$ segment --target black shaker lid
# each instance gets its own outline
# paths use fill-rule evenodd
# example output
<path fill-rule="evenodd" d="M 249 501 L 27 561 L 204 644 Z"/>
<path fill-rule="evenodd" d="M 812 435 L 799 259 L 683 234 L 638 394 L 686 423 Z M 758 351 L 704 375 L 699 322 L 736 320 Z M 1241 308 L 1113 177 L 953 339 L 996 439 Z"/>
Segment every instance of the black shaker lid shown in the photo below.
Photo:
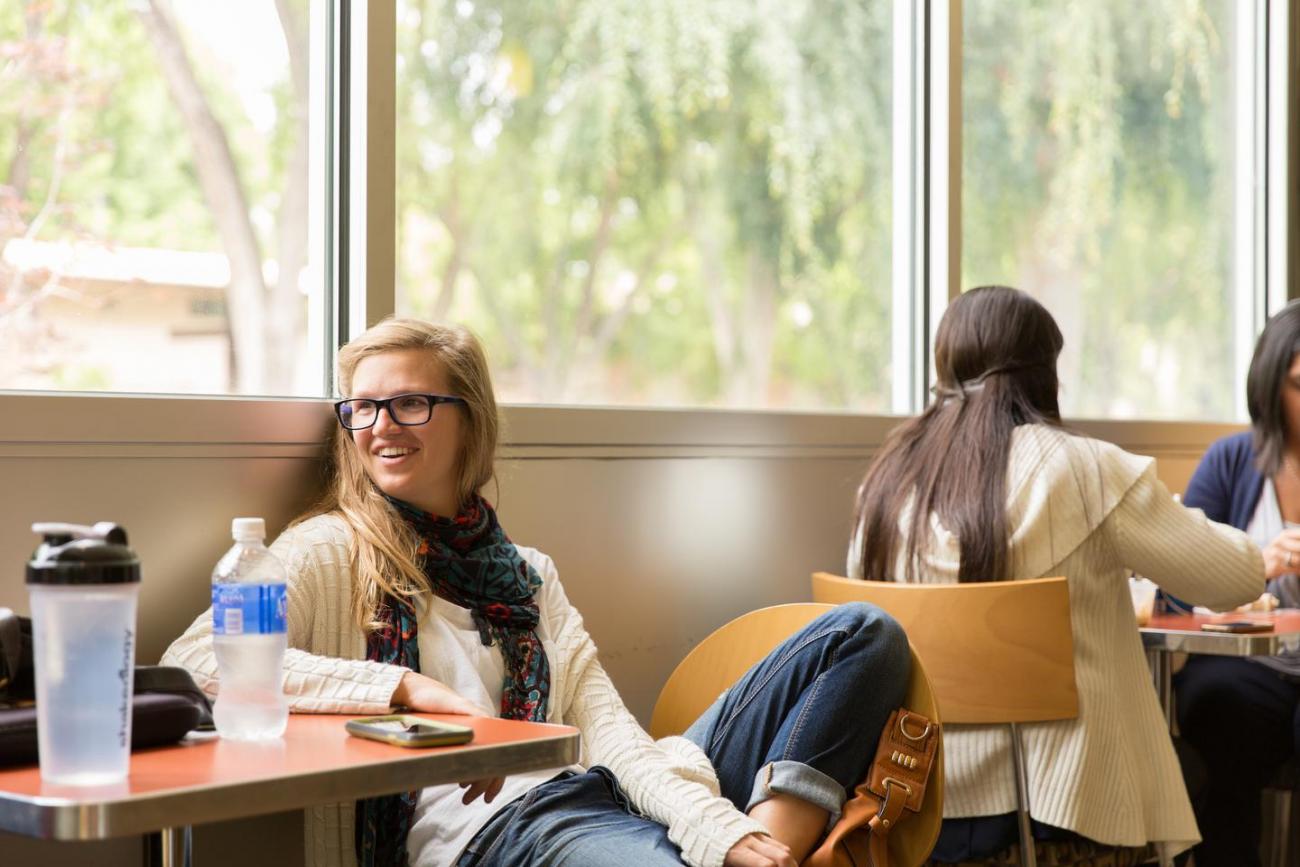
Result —
<path fill-rule="evenodd" d="M 43 535 L 43 540 L 26 566 L 26 582 L 30 585 L 84 585 L 136 583 L 140 581 L 140 564 L 135 552 L 127 546 L 126 530 L 111 522 L 99 522 L 92 526 L 58 523 L 37 523 L 32 526 L 33 532 Z"/>

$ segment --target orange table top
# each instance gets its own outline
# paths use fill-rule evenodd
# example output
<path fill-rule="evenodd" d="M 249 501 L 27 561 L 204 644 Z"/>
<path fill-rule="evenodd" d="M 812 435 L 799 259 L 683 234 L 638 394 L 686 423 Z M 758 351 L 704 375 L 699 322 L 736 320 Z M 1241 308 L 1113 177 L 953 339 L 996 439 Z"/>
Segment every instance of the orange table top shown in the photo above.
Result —
<path fill-rule="evenodd" d="M 1232 613 L 1207 615 L 1193 614 L 1171 615 L 1154 615 L 1146 626 L 1140 627 L 1144 644 L 1150 650 L 1172 651 L 1235 656 L 1270 655 L 1300 649 L 1300 609 L 1279 609 L 1272 612 Z M 1271 624 L 1270 631 L 1253 633 L 1227 633 L 1201 631 L 1202 624 L 1227 621 L 1249 621 Z"/>
<path fill-rule="evenodd" d="M 94 839 L 139 833 L 410 790 L 426 786 L 570 765 L 578 759 L 578 731 L 570 727 L 488 718 L 415 714 L 473 727 L 475 736 L 468 744 L 433 748 L 405 748 L 349 736 L 343 724 L 357 715 L 291 714 L 284 738 L 260 743 L 225 741 L 213 736 L 193 736 L 177 745 L 133 752 L 127 782 L 109 787 L 84 788 L 44 784 L 36 767 L 0 770 L 0 829 L 50 839 Z"/>

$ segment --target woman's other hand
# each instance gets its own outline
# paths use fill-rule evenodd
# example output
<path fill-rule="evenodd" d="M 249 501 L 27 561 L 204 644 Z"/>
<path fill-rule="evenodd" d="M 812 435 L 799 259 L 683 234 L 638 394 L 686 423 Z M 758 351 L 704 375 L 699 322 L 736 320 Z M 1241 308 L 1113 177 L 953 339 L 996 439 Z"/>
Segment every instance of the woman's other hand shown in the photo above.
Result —
<path fill-rule="evenodd" d="M 437 680 L 415 672 L 405 672 L 390 700 L 393 705 L 404 706 L 412 710 L 433 713 L 446 713 L 482 716 L 490 715 Z M 506 780 L 502 777 L 463 782 L 458 785 L 467 790 L 462 797 L 462 802 L 467 805 L 482 796 L 486 803 L 491 803 L 501 790 Z"/>
<path fill-rule="evenodd" d="M 484 710 L 461 696 L 439 681 L 416 672 L 405 672 L 390 700 L 393 706 L 401 706 L 417 711 L 432 713 L 446 713 L 482 716 L 487 715 Z"/>
<path fill-rule="evenodd" d="M 794 859 L 788 846 L 764 834 L 751 834 L 742 838 L 728 851 L 724 861 L 724 867 L 798 867 L 798 862 Z"/>
<path fill-rule="evenodd" d="M 1263 550 L 1266 574 L 1266 578 L 1271 579 L 1285 574 L 1300 573 L 1300 529 L 1288 529 L 1279 534 Z"/>
<path fill-rule="evenodd" d="M 492 778 L 460 783 L 459 787 L 468 789 L 462 797 L 462 803 L 468 805 L 481 795 L 486 803 L 492 803 L 501 790 L 505 781 L 503 777 Z"/>

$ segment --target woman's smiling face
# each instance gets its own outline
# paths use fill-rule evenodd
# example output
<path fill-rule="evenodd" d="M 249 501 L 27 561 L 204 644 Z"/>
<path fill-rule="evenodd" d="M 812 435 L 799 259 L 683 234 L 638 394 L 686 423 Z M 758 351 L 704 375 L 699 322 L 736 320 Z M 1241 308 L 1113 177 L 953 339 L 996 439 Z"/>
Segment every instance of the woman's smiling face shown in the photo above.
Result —
<path fill-rule="evenodd" d="M 438 516 L 454 517 L 459 509 L 458 482 L 462 442 L 462 411 L 459 404 L 435 404 L 429 421 L 422 425 L 405 426 L 395 423 L 388 409 L 381 409 L 373 427 L 352 432 L 353 443 L 364 470 L 383 492 Z M 353 372 L 350 398 L 385 399 L 399 394 L 416 393 L 451 395 L 446 371 L 431 351 L 420 349 L 408 349 L 381 353 L 363 358 Z"/>

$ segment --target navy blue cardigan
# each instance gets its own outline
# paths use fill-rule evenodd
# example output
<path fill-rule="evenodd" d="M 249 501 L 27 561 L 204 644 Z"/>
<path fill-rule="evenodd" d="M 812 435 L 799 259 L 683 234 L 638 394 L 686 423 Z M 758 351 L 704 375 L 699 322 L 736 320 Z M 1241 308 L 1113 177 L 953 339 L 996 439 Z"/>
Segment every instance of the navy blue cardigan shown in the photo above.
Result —
<path fill-rule="evenodd" d="M 1201 509 L 1210 520 L 1245 530 L 1255 511 L 1262 491 L 1263 479 L 1256 468 L 1251 431 L 1220 439 L 1212 444 L 1202 459 L 1189 482 L 1182 501 L 1186 506 Z"/>

